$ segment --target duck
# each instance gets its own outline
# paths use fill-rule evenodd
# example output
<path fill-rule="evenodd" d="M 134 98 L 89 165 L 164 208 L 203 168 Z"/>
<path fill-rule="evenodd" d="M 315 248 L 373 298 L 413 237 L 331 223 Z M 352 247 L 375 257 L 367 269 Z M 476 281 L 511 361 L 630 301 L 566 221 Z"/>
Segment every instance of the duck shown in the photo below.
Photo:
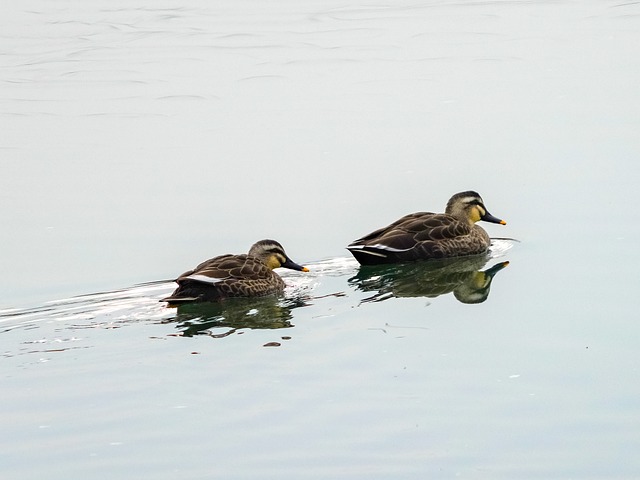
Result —
<path fill-rule="evenodd" d="M 486 230 L 475 224 L 480 220 L 497 224 L 506 225 L 505 221 L 494 216 L 489 213 L 480 195 L 474 191 L 464 191 L 453 195 L 449 200 L 443 213 L 419 212 L 406 215 L 387 226 L 376 230 L 352 242 L 346 247 L 361 265 L 375 265 L 483 254 L 487 252 L 491 242 Z"/>
<path fill-rule="evenodd" d="M 281 244 L 275 240 L 265 239 L 254 243 L 247 254 L 227 254 L 214 257 L 201 263 L 193 269 L 182 274 L 175 281 L 178 285 L 177 289 L 169 296 L 160 300 L 172 306 L 197 302 L 216 302 L 232 297 L 262 297 L 268 295 L 284 293 L 285 284 L 281 277 L 272 270 L 279 267 L 305 272 L 310 270 L 294 262 L 289 258 Z"/>

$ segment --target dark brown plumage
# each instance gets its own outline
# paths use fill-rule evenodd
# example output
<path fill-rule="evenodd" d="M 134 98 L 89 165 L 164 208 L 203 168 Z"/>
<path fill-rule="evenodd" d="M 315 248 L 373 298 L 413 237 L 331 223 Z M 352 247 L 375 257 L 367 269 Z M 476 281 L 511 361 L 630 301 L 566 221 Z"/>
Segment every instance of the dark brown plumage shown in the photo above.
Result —
<path fill-rule="evenodd" d="M 487 233 L 474 222 L 481 220 L 495 223 L 506 224 L 506 222 L 495 217 L 488 212 L 481 197 L 475 191 L 467 191 L 456 194 L 449 200 L 444 214 L 421 212 L 410 214 L 351 243 L 347 248 L 362 265 L 369 265 L 391 263 L 479 254 L 486 252 L 490 244 L 490 239 Z"/>
<path fill-rule="evenodd" d="M 286 284 L 272 269 L 282 267 L 306 272 L 308 269 L 297 264 L 289 259 L 281 245 L 273 240 L 261 240 L 253 245 L 248 254 L 233 255 L 229 254 L 219 256 L 208 260 L 202 263 L 195 268 L 184 273 L 177 278 L 178 287 L 170 296 L 162 299 L 172 305 L 202 301 L 217 301 L 230 297 L 255 297 L 283 293 Z"/>

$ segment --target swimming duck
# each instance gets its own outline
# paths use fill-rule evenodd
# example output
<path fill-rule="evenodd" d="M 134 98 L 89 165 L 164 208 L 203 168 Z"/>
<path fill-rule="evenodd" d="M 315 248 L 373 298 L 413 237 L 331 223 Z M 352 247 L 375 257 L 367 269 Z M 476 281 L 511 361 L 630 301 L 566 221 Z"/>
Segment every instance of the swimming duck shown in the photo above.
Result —
<path fill-rule="evenodd" d="M 231 297 L 256 297 L 283 293 L 286 283 L 272 270 L 281 267 L 306 272 L 310 270 L 292 261 L 286 254 L 281 244 L 273 240 L 262 240 L 255 243 L 246 254 L 235 255 L 231 254 L 221 255 L 203 262 L 194 269 L 184 273 L 175 280 L 178 284 L 178 288 L 168 297 L 161 300 L 167 302 L 171 305 L 203 301 L 216 301 Z"/>
<path fill-rule="evenodd" d="M 407 215 L 387 226 L 377 230 L 351 243 L 347 248 L 361 265 L 370 265 L 411 261 L 425 259 L 443 258 L 486 253 L 490 245 L 490 239 L 487 233 L 479 226 L 475 224 L 479 220 L 506 225 L 505 221 L 495 217 L 488 212 L 480 195 L 473 191 L 465 191 L 452 196 L 448 202 L 444 214 L 420 212 Z"/>

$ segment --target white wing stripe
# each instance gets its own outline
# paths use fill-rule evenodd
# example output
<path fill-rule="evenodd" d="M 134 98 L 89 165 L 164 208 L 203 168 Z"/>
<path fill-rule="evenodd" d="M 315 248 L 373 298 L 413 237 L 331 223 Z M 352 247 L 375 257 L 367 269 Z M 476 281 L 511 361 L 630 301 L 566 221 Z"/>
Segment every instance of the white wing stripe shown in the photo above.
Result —
<path fill-rule="evenodd" d="M 377 244 L 373 245 L 367 245 L 366 248 L 370 248 L 387 251 L 392 252 L 403 252 L 411 250 L 411 248 L 401 249 L 391 247 L 381 244 Z"/>
<path fill-rule="evenodd" d="M 188 279 L 204 283 L 213 284 L 215 284 L 221 281 L 222 281 L 222 279 L 209 277 L 205 275 L 199 274 L 193 274 L 186 277 L 184 277 L 184 279 Z"/>

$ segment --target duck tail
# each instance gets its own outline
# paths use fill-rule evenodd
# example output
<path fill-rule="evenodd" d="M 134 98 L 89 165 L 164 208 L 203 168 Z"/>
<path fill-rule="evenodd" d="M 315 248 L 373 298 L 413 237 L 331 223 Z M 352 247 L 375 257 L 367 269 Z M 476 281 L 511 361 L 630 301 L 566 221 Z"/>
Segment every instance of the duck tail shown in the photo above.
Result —
<path fill-rule="evenodd" d="M 347 248 L 350 252 L 361 265 L 376 265 L 388 263 L 393 261 L 387 254 L 377 249 L 369 248 L 363 245 L 349 245 Z"/>

